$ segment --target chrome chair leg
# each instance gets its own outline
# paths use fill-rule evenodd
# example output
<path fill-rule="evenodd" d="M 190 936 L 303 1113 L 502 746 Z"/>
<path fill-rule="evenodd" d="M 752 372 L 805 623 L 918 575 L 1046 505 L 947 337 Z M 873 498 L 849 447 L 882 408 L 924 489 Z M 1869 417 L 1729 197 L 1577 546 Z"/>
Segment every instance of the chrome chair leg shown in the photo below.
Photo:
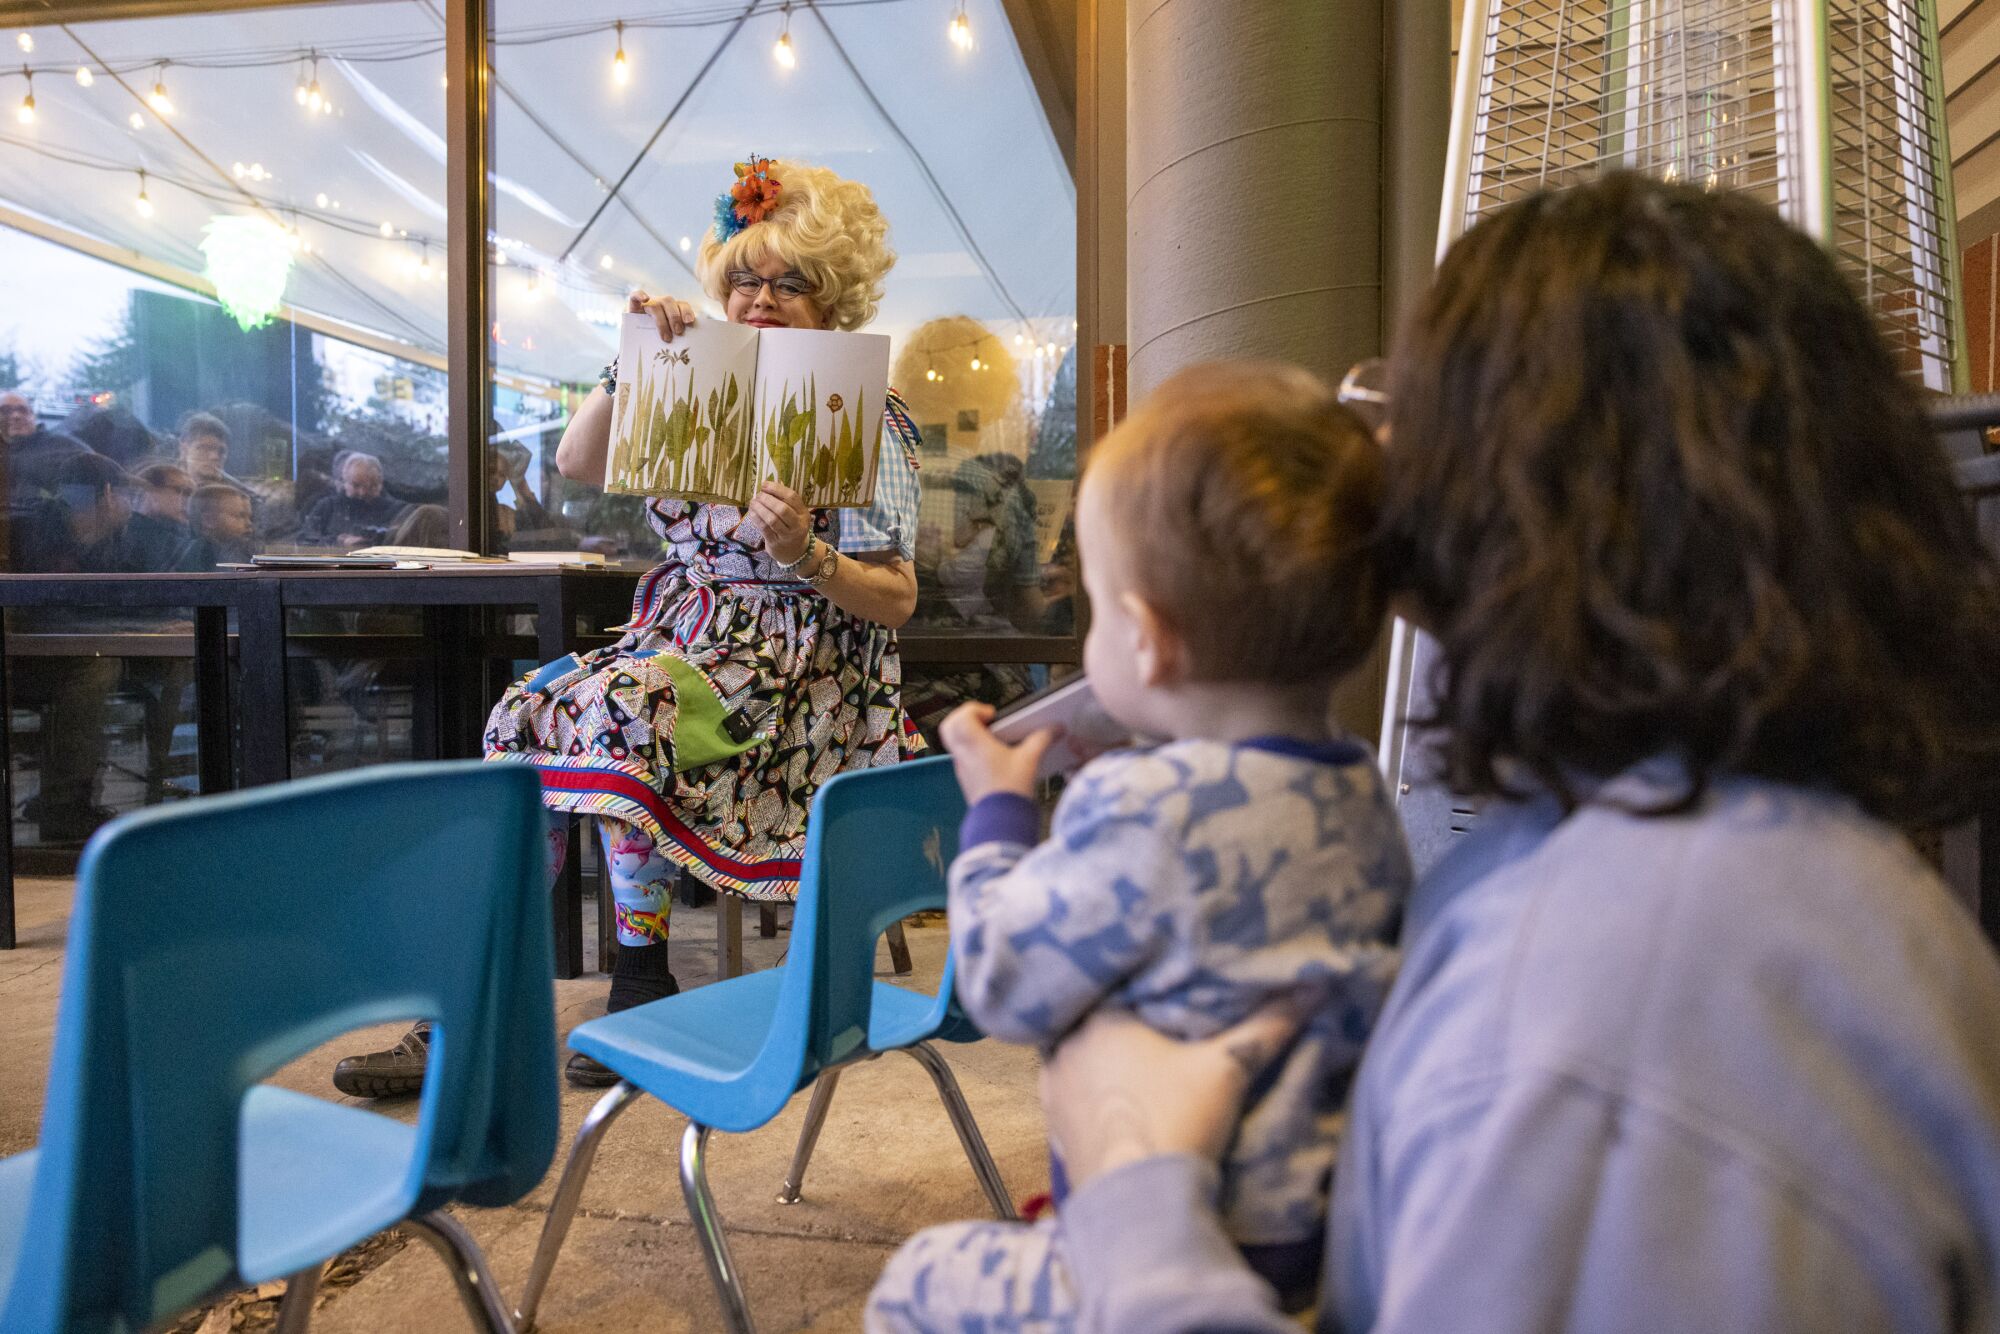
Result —
<path fill-rule="evenodd" d="M 777 1197 L 779 1204 L 789 1205 L 799 1202 L 803 1178 L 827 1116 L 840 1075 L 839 1068 L 830 1068 L 822 1072 L 817 1078 L 789 1172 Z"/>
<path fill-rule="evenodd" d="M 1018 1216 L 1004 1183 L 953 1074 L 931 1042 L 920 1042 L 904 1050 L 921 1065 L 931 1077 L 982 1190 L 998 1219 L 1016 1222 Z"/>
<path fill-rule="evenodd" d="M 273 1334 L 304 1334 L 308 1327 L 322 1271 L 324 1265 L 315 1265 L 288 1276 Z"/>
<path fill-rule="evenodd" d="M 531 1330 L 537 1308 L 580 1201 L 580 1196 L 602 1137 L 619 1114 L 641 1095 L 639 1088 L 623 1080 L 595 1104 L 578 1130 L 543 1229 L 522 1296 L 513 1316 L 520 1331 Z"/>
<path fill-rule="evenodd" d="M 754 1326 L 739 1276 L 729 1251 L 727 1240 L 706 1179 L 705 1152 L 710 1128 L 690 1121 L 682 1139 L 681 1174 L 683 1193 L 726 1324 L 732 1334 L 754 1334 Z"/>
<path fill-rule="evenodd" d="M 476 1326 L 492 1334 L 517 1334 L 516 1327 L 479 1246 L 462 1224 L 442 1210 L 407 1219 L 401 1225 L 429 1244 L 446 1263 L 459 1290 L 463 1304 Z"/>

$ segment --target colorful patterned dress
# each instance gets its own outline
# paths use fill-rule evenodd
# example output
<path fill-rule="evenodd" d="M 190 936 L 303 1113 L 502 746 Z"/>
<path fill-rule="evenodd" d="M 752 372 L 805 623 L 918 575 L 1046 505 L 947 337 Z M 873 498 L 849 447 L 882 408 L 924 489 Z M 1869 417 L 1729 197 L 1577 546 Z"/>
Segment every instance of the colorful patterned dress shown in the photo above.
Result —
<path fill-rule="evenodd" d="M 782 571 L 765 551 L 758 523 L 735 506 L 663 500 L 651 503 L 649 520 L 665 541 L 669 557 L 640 580 L 625 635 L 617 644 L 545 665 L 509 687 L 490 716 L 484 744 L 487 759 L 535 764 L 549 810 L 614 818 L 643 830 L 675 861 L 714 887 L 765 900 L 795 898 L 809 805 L 820 783 L 839 772 L 899 762 L 925 747 L 903 710 L 901 660 L 894 630 L 852 616 Z M 872 507 L 814 511 L 814 531 L 849 556 L 891 551 L 912 560 L 917 516 L 917 432 L 892 391 Z M 681 772 L 675 764 L 676 686 L 665 657 L 672 654 L 704 674 L 725 710 L 754 715 L 761 704 L 760 744 L 738 756 Z"/>

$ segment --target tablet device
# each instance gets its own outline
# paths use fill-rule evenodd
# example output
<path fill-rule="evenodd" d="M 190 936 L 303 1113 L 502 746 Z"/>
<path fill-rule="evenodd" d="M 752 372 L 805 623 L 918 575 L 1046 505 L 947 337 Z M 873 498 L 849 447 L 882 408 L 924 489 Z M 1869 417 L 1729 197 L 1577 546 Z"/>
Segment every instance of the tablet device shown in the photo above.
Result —
<path fill-rule="evenodd" d="M 1133 734 L 1102 709 L 1086 677 L 1080 675 L 1019 699 L 997 715 L 990 727 L 995 737 L 1010 744 L 1017 744 L 1039 730 L 1051 727 L 1058 729 L 1057 738 L 1044 755 L 1036 775 L 1038 781 L 1073 772 L 1101 754 L 1134 742 Z"/>

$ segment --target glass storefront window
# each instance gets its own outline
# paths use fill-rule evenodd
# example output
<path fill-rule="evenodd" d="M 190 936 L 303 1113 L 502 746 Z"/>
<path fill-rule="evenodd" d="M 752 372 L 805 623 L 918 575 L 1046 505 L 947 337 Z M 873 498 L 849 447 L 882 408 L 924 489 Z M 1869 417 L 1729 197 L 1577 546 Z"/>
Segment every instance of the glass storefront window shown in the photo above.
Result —
<path fill-rule="evenodd" d="M 531 0 L 495 0 L 493 12 L 493 432 L 487 469 L 499 499 L 495 547 L 596 550 L 640 566 L 658 559 L 641 500 L 559 477 L 553 462 L 564 425 L 616 351 L 618 318 L 632 289 L 679 297 L 713 320 L 723 313 L 701 293 L 694 264 L 734 165 L 754 154 L 822 165 L 870 187 L 888 222 L 896 261 L 871 331 L 892 337 L 891 376 L 922 435 L 920 524 L 914 542 L 921 600 L 909 632 L 1000 635 L 1073 633 L 1074 543 L 1067 537 L 1075 478 L 1075 190 L 998 0 L 967 5 L 969 44 L 954 38 L 949 14 L 907 4 L 769 7 L 740 24 L 700 11 L 640 18 L 599 0 L 568 6 L 559 32 Z"/>
<path fill-rule="evenodd" d="M 29 62 L 37 105 L 0 135 L 0 264 L 8 273 L 9 301 L 0 304 L 0 436 L 6 440 L 9 569 L 21 572 L 201 570 L 267 551 L 335 551 L 400 540 L 443 546 L 445 487 L 443 30 L 429 5 L 303 6 L 37 28 Z"/>
<path fill-rule="evenodd" d="M 34 27 L 24 72 L 34 77 L 34 115 L 10 115 L 0 146 L 0 454 L 6 497 L 6 570 L 19 573 L 197 572 L 269 551 L 339 551 L 387 541 L 446 546 L 444 41 L 441 18 L 425 3 L 325 4 Z M 191 613 L 93 608 L 80 605 L 8 614 L 17 846 L 73 846 L 113 812 L 196 792 Z M 408 754 L 407 724 L 360 670 L 309 681 L 292 702 L 301 711 L 354 695 L 354 709 L 321 708 L 318 726 L 299 725 L 301 773 L 350 753 Z"/>

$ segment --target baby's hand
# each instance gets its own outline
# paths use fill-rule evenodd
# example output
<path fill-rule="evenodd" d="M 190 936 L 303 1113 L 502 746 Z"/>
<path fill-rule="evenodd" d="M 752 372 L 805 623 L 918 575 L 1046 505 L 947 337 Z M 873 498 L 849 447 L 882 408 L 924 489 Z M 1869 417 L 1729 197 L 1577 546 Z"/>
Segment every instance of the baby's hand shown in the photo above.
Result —
<path fill-rule="evenodd" d="M 1033 796 L 1036 772 L 1044 752 L 1056 737 L 1055 729 L 1042 729 L 1015 746 L 996 739 L 987 725 L 996 713 L 990 704 L 964 703 L 947 716 L 940 728 L 940 735 L 952 757 L 957 777 L 969 806 L 994 793 L 1012 793 L 1023 796 Z"/>

